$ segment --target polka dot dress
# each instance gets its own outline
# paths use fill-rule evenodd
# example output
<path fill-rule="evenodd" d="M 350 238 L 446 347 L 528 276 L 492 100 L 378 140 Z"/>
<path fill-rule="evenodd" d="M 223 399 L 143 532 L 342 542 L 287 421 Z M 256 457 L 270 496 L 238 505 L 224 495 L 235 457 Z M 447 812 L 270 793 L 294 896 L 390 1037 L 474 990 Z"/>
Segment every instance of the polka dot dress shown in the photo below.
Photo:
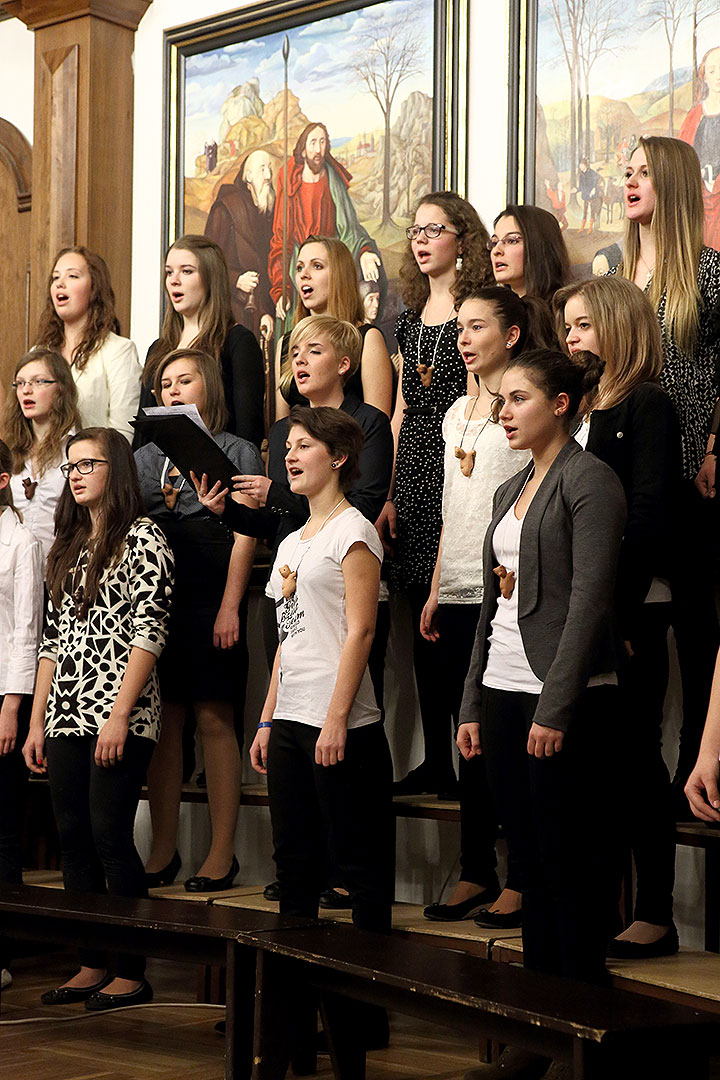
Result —
<path fill-rule="evenodd" d="M 458 397 L 466 393 L 467 377 L 465 366 L 457 348 L 456 320 L 454 315 L 442 325 L 422 326 L 420 318 L 405 310 L 397 321 L 396 334 L 403 358 L 402 393 L 408 408 L 399 433 L 394 501 L 398 517 L 398 535 L 395 558 L 391 566 L 390 581 L 398 588 L 417 586 L 429 587 L 435 564 L 442 525 L 442 497 L 444 470 L 444 445 L 442 426 L 444 415 Z M 418 362 L 430 365 L 435 356 L 430 386 L 424 387 L 417 369 Z"/>

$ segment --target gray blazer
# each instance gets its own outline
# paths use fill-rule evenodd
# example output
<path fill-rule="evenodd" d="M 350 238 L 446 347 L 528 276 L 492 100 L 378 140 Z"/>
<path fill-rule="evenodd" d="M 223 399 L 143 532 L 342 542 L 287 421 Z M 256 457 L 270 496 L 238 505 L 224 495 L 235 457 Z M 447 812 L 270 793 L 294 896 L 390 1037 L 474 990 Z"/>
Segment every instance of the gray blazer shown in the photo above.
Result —
<path fill-rule="evenodd" d="M 614 470 L 571 440 L 560 450 L 526 512 L 521 533 L 518 582 L 518 624 L 530 667 L 544 684 L 533 720 L 541 725 L 566 731 L 590 677 L 616 671 L 622 657 L 622 645 L 615 630 L 613 616 L 616 570 L 626 516 L 626 504 L 622 486 Z M 460 723 L 479 721 L 482 692 L 482 676 L 487 662 L 488 643 L 499 594 L 499 581 L 494 573 L 493 534 L 499 522 L 516 500 L 533 468 L 532 461 L 523 471 L 501 485 L 494 496 L 493 517 L 486 534 L 483 549 L 484 597 L 460 712 Z"/>

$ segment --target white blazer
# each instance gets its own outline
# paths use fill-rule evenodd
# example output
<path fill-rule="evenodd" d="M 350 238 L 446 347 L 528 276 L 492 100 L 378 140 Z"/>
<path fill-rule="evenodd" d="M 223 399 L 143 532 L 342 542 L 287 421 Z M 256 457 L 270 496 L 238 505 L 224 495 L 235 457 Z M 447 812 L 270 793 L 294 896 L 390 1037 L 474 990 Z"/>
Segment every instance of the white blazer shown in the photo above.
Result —
<path fill-rule="evenodd" d="M 84 369 L 80 372 L 73 364 L 72 369 L 79 396 L 79 411 L 83 427 L 101 426 L 114 428 L 120 432 L 132 443 L 134 432 L 129 422 L 138 412 L 142 371 L 135 345 L 132 341 L 110 332 L 100 347 L 92 353 Z"/>

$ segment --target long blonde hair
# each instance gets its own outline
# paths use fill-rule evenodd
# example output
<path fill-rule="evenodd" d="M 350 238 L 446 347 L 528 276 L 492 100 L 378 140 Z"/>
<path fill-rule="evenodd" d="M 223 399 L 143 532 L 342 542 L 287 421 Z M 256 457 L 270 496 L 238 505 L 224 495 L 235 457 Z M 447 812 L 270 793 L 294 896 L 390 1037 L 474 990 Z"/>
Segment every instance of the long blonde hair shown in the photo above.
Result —
<path fill-rule="evenodd" d="M 38 444 L 31 420 L 25 417 L 14 390 L 9 393 L 4 404 L 2 418 L 2 434 L 12 453 L 12 472 L 17 475 L 24 469 L 27 459 L 33 454 L 35 475 L 39 478 L 62 457 L 66 440 L 71 431 L 80 427 L 80 420 L 77 407 L 78 397 L 76 385 L 68 362 L 58 353 L 50 349 L 36 348 L 23 356 L 15 365 L 14 378 L 27 364 L 37 361 L 43 362 L 57 385 L 50 407 L 50 424 L 45 438 Z"/>
<path fill-rule="evenodd" d="M 666 296 L 665 316 L 662 330 L 665 338 L 674 341 L 683 352 L 692 354 L 697 340 L 700 308 L 702 303 L 697 281 L 701 250 L 703 246 L 703 223 L 704 213 L 700 164 L 694 148 L 680 139 L 658 136 L 641 136 L 638 147 L 645 151 L 656 198 L 656 203 L 651 225 L 656 254 L 655 268 L 647 294 L 652 307 L 658 311 L 664 292 Z M 640 251 L 639 222 L 626 220 L 623 261 L 621 271 L 624 278 L 634 281 Z"/>
<path fill-rule="evenodd" d="M 621 402 L 639 383 L 658 380 L 663 364 L 662 339 L 657 317 L 646 295 L 631 282 L 617 277 L 605 276 L 566 286 L 556 292 L 553 301 L 558 337 L 563 348 L 567 353 L 564 310 L 570 299 L 577 296 L 582 297 L 595 333 L 600 357 L 604 363 L 604 370 L 598 385 L 597 395 L 591 404 L 596 408 L 607 409 Z"/>

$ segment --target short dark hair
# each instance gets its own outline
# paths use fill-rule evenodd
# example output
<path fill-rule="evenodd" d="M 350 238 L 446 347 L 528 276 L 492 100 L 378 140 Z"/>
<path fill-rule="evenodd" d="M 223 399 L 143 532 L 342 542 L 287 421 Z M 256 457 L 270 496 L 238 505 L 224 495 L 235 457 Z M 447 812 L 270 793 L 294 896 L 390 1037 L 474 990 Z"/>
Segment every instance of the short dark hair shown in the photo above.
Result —
<path fill-rule="evenodd" d="M 569 396 L 569 406 L 564 418 L 568 425 L 576 415 L 584 396 L 591 393 L 596 389 L 603 371 L 604 362 L 594 354 L 588 351 L 580 351 L 571 356 L 557 349 L 534 349 L 511 358 L 506 370 L 517 368 L 526 371 L 531 381 L 552 401 L 562 392 Z"/>
<path fill-rule="evenodd" d="M 338 474 L 341 490 L 345 493 L 349 491 L 359 475 L 359 458 L 365 439 L 364 432 L 360 426 L 351 416 L 339 409 L 325 406 L 310 408 L 306 406 L 293 406 L 288 416 L 288 432 L 292 426 L 298 426 L 304 429 L 308 435 L 324 444 L 332 457 L 346 456 L 346 460 L 340 467 Z"/>

